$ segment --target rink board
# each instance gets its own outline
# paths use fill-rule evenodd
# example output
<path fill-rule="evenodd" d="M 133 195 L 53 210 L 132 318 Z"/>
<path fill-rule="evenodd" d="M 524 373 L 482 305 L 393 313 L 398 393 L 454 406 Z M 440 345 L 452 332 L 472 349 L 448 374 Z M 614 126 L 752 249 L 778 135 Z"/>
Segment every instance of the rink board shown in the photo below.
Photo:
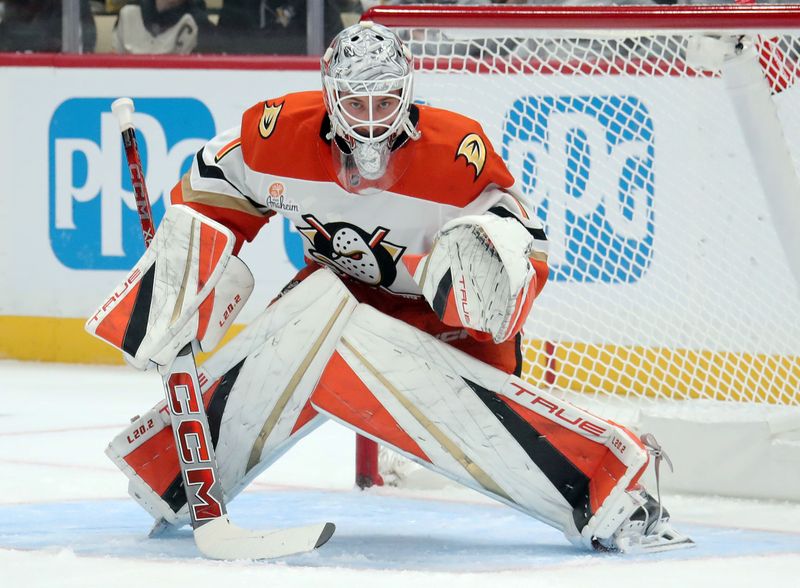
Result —
<path fill-rule="evenodd" d="M 0 216 L 0 270 L 8 287 L 0 289 L 0 357 L 65 361 L 107 361 L 113 356 L 81 334 L 79 320 L 89 316 L 144 251 L 118 130 L 109 104 L 120 95 L 133 97 L 138 111 L 134 117 L 155 216 L 163 215 L 164 199 L 206 139 L 239 123 L 241 111 L 262 99 L 319 87 L 319 74 L 314 59 L 286 61 L 264 59 L 248 64 L 223 58 L 123 60 L 113 57 L 73 56 L 66 67 L 30 63 L 34 58 L 4 56 L 0 63 L 5 89 L 0 95 L 0 133 L 15 140 L 0 143 L 3 200 L 10 213 Z M 664 78 L 656 85 L 645 79 L 613 79 L 588 90 L 552 76 L 539 76 L 535 83 L 499 94 L 487 90 L 486 75 L 459 80 L 456 91 L 443 77 L 420 74 L 415 98 L 433 106 L 453 107 L 456 92 L 471 99 L 458 102 L 460 112 L 477 118 L 520 180 L 522 191 L 535 200 L 542 187 L 522 169 L 533 152 L 542 157 L 545 146 L 532 136 L 522 141 L 503 122 L 548 96 L 572 96 L 587 102 L 601 98 L 635 109 L 636 116 L 647 118 L 648 133 L 613 147 L 645 151 L 654 178 L 643 206 L 652 207 L 652 223 L 642 226 L 624 218 L 607 219 L 614 233 L 642 240 L 638 250 L 650 260 L 631 276 L 602 275 L 571 282 L 572 269 L 565 253 L 567 236 L 556 220 L 549 219 L 552 276 L 546 292 L 551 306 L 590 294 L 594 303 L 609 309 L 627 305 L 626 291 L 642 292 L 636 312 L 619 314 L 633 327 L 642 322 L 656 322 L 661 327 L 637 343 L 654 348 L 673 342 L 682 323 L 713 312 L 719 326 L 712 344 L 717 350 L 766 352 L 782 356 L 798 353 L 775 339 L 772 349 L 747 349 L 739 324 L 727 319 L 758 317 L 749 328 L 775 323 L 783 309 L 740 285 L 735 271 L 706 277 L 701 261 L 713 255 L 747 259 L 750 254 L 738 240 L 725 237 L 751 229 L 739 219 L 717 224 L 718 212 L 709 203 L 698 209 L 699 182 L 686 177 L 687 144 L 703 155 L 704 180 L 716 185 L 729 207 L 748 206 L 757 214 L 767 215 L 763 201 L 747 201 L 760 190 L 754 176 L 734 179 L 727 170 L 751 166 L 742 137 L 727 137 L 721 150 L 719 133 L 735 124 L 733 111 L 719 83 L 705 79 Z M 247 324 L 303 264 L 302 237 L 280 217 L 265 226 L 254 245 L 244 247 L 242 255 L 256 277 L 256 291 L 238 319 Z M 679 229 L 688 210 L 694 218 L 708 218 L 698 242 L 724 245 L 724 251 L 685 248 L 695 238 Z M 703 93 L 695 108 L 682 114 L 680 126 L 671 117 L 673 93 Z M 576 214 L 590 203 L 577 201 L 557 186 L 547 187 L 551 198 Z M 691 273 L 679 296 L 658 286 L 662 277 Z M 689 303 L 710 291 L 737 291 L 737 299 L 719 298 L 711 308 Z M 562 112 L 590 137 L 603 136 L 586 115 Z M 604 327 L 591 313 L 576 324 L 575 340 Z M 793 88 L 780 97 L 785 107 L 796 103 L 800 90 Z M 612 157 L 604 145 L 591 145 L 592 159 Z M 554 338 L 544 325 L 534 334 L 545 341 Z M 769 241 L 769 255 L 781 257 L 777 240 Z M 750 280 L 759 280 L 762 266 L 750 267 Z M 45 323 L 26 320 L 33 317 L 53 319 Z M 571 162 L 558 162 L 566 170 Z M 739 308 L 751 309 L 744 317 Z"/>

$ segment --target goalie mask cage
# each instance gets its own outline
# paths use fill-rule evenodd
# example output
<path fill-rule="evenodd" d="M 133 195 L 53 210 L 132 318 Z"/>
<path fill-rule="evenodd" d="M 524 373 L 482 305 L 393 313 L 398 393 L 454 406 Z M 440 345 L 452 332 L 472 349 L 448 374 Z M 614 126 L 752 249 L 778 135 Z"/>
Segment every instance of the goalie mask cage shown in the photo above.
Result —
<path fill-rule="evenodd" d="M 376 7 L 362 17 L 395 28 L 415 55 L 415 99 L 476 118 L 508 164 L 526 198 L 544 223 L 550 243 L 550 280 L 534 306 L 525 330 L 523 377 L 590 409 L 601 400 L 635 428 L 652 428 L 666 449 L 708 458 L 688 467 L 672 456 L 687 478 L 731 459 L 741 442 L 758 428 L 766 454 L 752 457 L 753 464 L 785 471 L 774 445 L 796 450 L 800 441 L 800 180 L 800 88 L 795 80 L 800 67 L 800 6 L 478 6 Z M 676 489 L 744 495 L 763 493 L 734 478 L 759 473 L 727 472 L 731 488 L 712 474 L 704 486 L 677 478 Z M 359 441 L 357 475 L 362 485 L 377 474 L 371 441 Z M 800 497 L 800 479 L 795 487 L 775 489 L 773 497 Z M 722 421 L 710 440 L 707 424 Z"/>

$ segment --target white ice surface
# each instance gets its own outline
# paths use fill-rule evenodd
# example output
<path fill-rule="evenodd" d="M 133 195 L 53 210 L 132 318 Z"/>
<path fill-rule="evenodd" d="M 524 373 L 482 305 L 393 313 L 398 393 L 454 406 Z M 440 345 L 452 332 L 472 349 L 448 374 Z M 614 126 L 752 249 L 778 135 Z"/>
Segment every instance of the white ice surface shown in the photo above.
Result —
<path fill-rule="evenodd" d="M 698 540 L 697 549 L 645 556 L 625 557 L 586 553 L 569 545 L 560 534 L 520 514 L 467 491 L 445 490 L 421 492 L 388 488 L 362 492 L 353 489 L 353 434 L 335 424 L 326 424 L 294 448 L 230 506 L 232 520 L 252 528 L 301 524 L 331 519 L 338 531 L 326 546 L 311 554 L 278 562 L 216 562 L 200 559 L 188 529 L 160 539 L 147 539 L 150 518 L 127 496 L 126 480 L 102 453 L 109 439 L 134 415 L 144 411 L 161 398 L 161 383 L 156 373 L 138 373 L 131 369 L 49 365 L 0 361 L 0 588 L 38 586 L 178 587 L 349 587 L 367 585 L 386 587 L 521 587 L 634 586 L 643 588 L 706 586 L 798 586 L 800 574 L 800 504 L 676 496 L 664 497 L 678 527 Z"/>

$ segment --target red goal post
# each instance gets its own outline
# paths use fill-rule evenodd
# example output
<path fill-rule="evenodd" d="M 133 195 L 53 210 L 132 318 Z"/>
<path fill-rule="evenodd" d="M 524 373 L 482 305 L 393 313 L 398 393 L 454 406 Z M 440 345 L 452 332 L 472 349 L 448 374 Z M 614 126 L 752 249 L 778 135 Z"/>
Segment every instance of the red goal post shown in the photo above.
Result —
<path fill-rule="evenodd" d="M 422 5 L 374 7 L 361 17 L 392 27 L 406 40 L 415 56 L 415 97 L 426 103 L 460 112 L 479 120 L 546 226 L 551 245 L 551 278 L 526 325 L 523 374 L 528 380 L 584 405 L 611 399 L 629 406 L 677 405 L 710 419 L 732 404 L 751 408 L 800 406 L 800 85 L 795 83 L 800 66 L 800 5 L 626 6 Z M 357 462 L 358 483 L 368 485 L 375 462 Z"/>

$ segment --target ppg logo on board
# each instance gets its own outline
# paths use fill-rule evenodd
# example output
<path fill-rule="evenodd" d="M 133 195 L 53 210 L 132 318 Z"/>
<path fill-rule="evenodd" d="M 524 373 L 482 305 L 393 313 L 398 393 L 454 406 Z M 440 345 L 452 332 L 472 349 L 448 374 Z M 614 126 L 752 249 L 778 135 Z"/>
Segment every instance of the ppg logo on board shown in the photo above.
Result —
<path fill-rule="evenodd" d="M 49 225 L 52 250 L 61 263 L 73 269 L 130 269 L 143 252 L 144 246 L 118 124 L 111 111 L 112 98 L 74 98 L 64 102 L 54 111 L 49 130 Z M 189 98 L 135 98 L 134 122 L 148 189 L 156 222 L 164 213 L 164 204 L 162 199 L 189 168 L 195 154 L 216 132 L 213 116 L 202 102 Z"/>
<path fill-rule="evenodd" d="M 517 100 L 505 115 L 502 154 L 545 223 L 550 241 L 551 280 L 581 282 L 630 283 L 640 280 L 652 261 L 654 232 L 654 139 L 653 122 L 645 105 L 633 96 L 529 96 Z"/>

